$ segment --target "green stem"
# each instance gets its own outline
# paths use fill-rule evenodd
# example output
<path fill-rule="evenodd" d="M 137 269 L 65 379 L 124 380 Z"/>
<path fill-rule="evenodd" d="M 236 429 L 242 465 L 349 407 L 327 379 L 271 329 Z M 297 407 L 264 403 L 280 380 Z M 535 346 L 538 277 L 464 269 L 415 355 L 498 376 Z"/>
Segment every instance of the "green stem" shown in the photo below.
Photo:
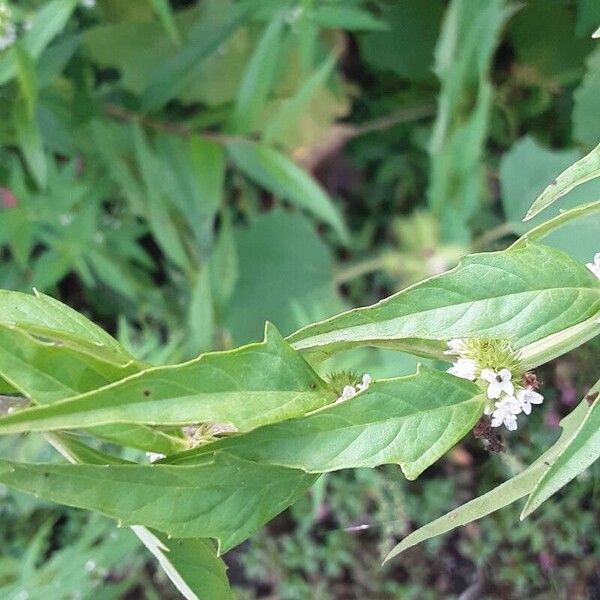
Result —
<path fill-rule="evenodd" d="M 386 269 L 390 262 L 390 254 L 385 254 L 383 255 L 369 258 L 351 265 L 345 268 L 341 269 L 335 274 L 334 281 L 336 285 L 341 285 L 359 277 L 375 272 Z"/>

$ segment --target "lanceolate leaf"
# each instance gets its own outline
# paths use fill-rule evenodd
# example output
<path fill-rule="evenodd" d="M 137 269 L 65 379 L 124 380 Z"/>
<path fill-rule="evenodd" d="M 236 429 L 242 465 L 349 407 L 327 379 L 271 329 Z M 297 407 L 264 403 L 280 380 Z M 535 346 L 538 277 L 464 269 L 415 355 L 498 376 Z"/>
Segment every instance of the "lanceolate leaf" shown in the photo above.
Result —
<path fill-rule="evenodd" d="M 222 453 L 218 453 L 202 464 L 193 466 L 127 465 L 98 466 L 94 465 L 78 465 L 28 464 L 0 461 L 0 482 L 14 488 L 55 502 L 96 511 L 119 520 L 123 525 L 141 525 L 153 528 L 175 537 L 188 538 L 200 537 L 218 539 L 220 553 L 225 552 L 241 542 L 297 499 L 319 477 L 302 471 L 251 462 Z"/>
<path fill-rule="evenodd" d="M 528 244 L 521 248 L 493 253 L 469 255 L 452 271 L 417 284 L 372 306 L 353 310 L 301 329 L 287 338 L 295 349 L 325 355 L 359 345 L 393 345 L 393 341 L 401 341 L 404 347 L 414 338 L 441 340 L 474 336 L 509 339 L 517 349 L 593 317 L 600 311 L 600 281 L 584 266 L 560 251 L 537 244 Z"/>
<path fill-rule="evenodd" d="M 102 387 L 138 372 L 135 364 L 116 365 L 88 353 L 80 352 L 69 346 L 55 342 L 38 339 L 21 329 L 0 324 L 0 375 L 9 381 L 25 395 L 36 403 L 47 404 Z"/>
<path fill-rule="evenodd" d="M 180 592 L 188 600 L 234 600 L 227 577 L 227 568 L 224 562 L 217 555 L 217 547 L 211 539 L 192 539 L 172 538 L 160 532 L 137 526 L 132 526 L 133 530 L 158 560 L 163 569 Z"/>
<path fill-rule="evenodd" d="M 47 404 L 75 396 L 120 380 L 138 370 L 133 364 L 117 366 L 86 352 L 79 352 L 65 345 L 40 340 L 17 328 L 0 325 L 0 376 L 10 382 L 13 387 L 36 404 Z M 168 454 L 182 449 L 184 444 L 183 440 L 141 425 L 110 425 L 89 428 L 89 432 L 105 440 L 128 447 Z"/>
<path fill-rule="evenodd" d="M 387 556 L 384 562 L 388 561 L 404 551 L 428 539 L 448 532 L 457 527 L 465 525 L 500 509 L 525 496 L 532 491 L 536 483 L 547 469 L 549 464 L 563 451 L 584 419 L 588 411 L 587 403 L 583 402 L 567 417 L 561 422 L 563 432 L 555 444 L 543 454 L 532 464 L 520 473 L 489 492 L 464 504 L 413 532 L 401 541 Z"/>
<path fill-rule="evenodd" d="M 248 177 L 274 194 L 293 203 L 299 207 L 307 210 L 333 227 L 343 241 L 348 241 L 348 232 L 345 225 L 333 203 L 322 188 L 304 171 L 285 155 L 266 145 L 257 143 L 232 141 L 227 144 L 227 149 L 233 161 Z"/>
<path fill-rule="evenodd" d="M 329 406 L 308 416 L 264 427 L 244 435 L 223 440 L 173 458 L 170 462 L 179 463 L 193 462 L 202 453 L 222 449 L 248 459 L 260 462 L 302 469 L 309 472 L 324 472 L 348 468 L 373 467 L 388 463 L 399 464 L 407 478 L 414 479 L 454 445 L 472 428 L 483 412 L 485 401 L 480 388 L 473 383 L 433 369 L 421 368 L 416 375 L 375 382 L 365 391 L 346 401 Z"/>
<path fill-rule="evenodd" d="M 242 431 L 302 414 L 321 407 L 335 399 L 335 395 L 303 359 L 281 337 L 272 325 L 267 324 L 265 342 L 252 344 L 233 351 L 210 353 L 182 365 L 151 368 L 99 390 L 47 406 L 27 409 L 0 419 L 0 433 L 78 428 L 115 423 L 139 423 L 157 425 L 181 425 L 201 422 L 226 423 Z"/>
<path fill-rule="evenodd" d="M 216 25 L 210 22 L 200 21 L 194 26 L 189 35 L 174 57 L 162 63 L 156 71 L 142 97 L 142 107 L 147 110 L 157 110 L 161 108 L 170 100 L 178 96 L 185 87 L 189 80 L 189 75 L 192 67 L 212 54 L 240 27 L 246 17 L 246 9 L 241 8 L 226 22 Z"/>
<path fill-rule="evenodd" d="M 31 28 L 23 37 L 23 44 L 31 56 L 35 59 L 39 58 L 42 52 L 51 41 L 65 26 L 71 14 L 77 5 L 77 0 L 54 0 L 47 3 L 37 12 L 32 21 Z M 7 52 L 0 59 L 0 85 L 4 84 L 14 76 L 16 71 L 15 64 Z"/>
<path fill-rule="evenodd" d="M 217 548 L 211 539 L 173 538 L 155 530 L 150 530 L 141 526 L 132 526 L 132 530 L 158 560 L 170 579 L 187 600 L 233 600 L 226 574 L 227 568 L 223 561 L 217 556 Z M 47 434 L 47 439 L 66 459 L 75 464 L 82 463 L 97 465 L 132 464 L 122 459 L 100 452 L 81 443 L 66 434 Z"/>
<path fill-rule="evenodd" d="M 548 186 L 535 201 L 528 211 L 524 219 L 526 221 L 532 218 L 577 186 L 597 177 L 600 177 L 600 145 L 598 145 L 588 154 L 567 169 L 552 182 Z"/>
<path fill-rule="evenodd" d="M 12 291 L 0 290 L 0 323 L 9 326 L 15 326 L 33 335 L 42 337 L 50 341 L 61 342 L 67 345 L 71 345 L 82 351 L 88 351 L 118 365 L 127 365 L 134 360 L 112 336 L 77 312 L 51 297 L 38 293 L 34 296 Z"/>
<path fill-rule="evenodd" d="M 565 211 L 532 229 L 512 244 L 511 248 L 514 249 L 526 246 L 529 242 L 542 240 L 553 232 L 568 224 L 575 220 L 599 213 L 600 213 L 600 199 L 599 201 L 588 203 Z"/>
<path fill-rule="evenodd" d="M 600 380 L 588 393 L 584 402 L 593 402 L 583 421 L 573 435 L 566 446 L 537 483 L 528 500 L 522 514 L 523 519 L 534 511 L 544 502 L 570 481 L 589 467 L 600 457 L 600 401 L 598 400 L 600 391 Z"/>
<path fill-rule="evenodd" d="M 264 31 L 248 64 L 239 88 L 233 113 L 232 120 L 233 129 L 238 133 L 245 134 L 253 131 L 264 108 L 273 83 L 277 62 L 279 58 L 283 32 L 285 11 L 276 14 Z"/>

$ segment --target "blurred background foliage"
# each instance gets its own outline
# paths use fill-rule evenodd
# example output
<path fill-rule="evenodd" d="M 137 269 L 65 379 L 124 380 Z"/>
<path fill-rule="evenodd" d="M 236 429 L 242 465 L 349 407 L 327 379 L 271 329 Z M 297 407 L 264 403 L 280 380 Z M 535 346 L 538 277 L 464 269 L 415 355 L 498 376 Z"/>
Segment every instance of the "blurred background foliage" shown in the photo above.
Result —
<path fill-rule="evenodd" d="M 520 222 L 532 200 L 555 176 L 600 141 L 600 44 L 590 36 L 600 24 L 598 0 L 237 0 L 21 0 L 0 3 L 0 287 L 21 290 L 36 288 L 63 300 L 111 331 L 136 355 L 155 364 L 185 360 L 209 349 L 224 349 L 260 338 L 266 318 L 286 333 L 350 307 L 371 303 L 418 280 L 450 269 L 466 252 L 499 249 L 539 222 Z M 283 599 L 600 598 L 600 529 L 597 517 L 598 465 L 522 524 L 516 506 L 416 549 L 381 569 L 381 554 L 407 532 L 505 479 L 538 455 L 557 435 L 557 423 L 592 382 L 587 374 L 600 349 L 597 342 L 548 366 L 543 376 L 547 407 L 509 440 L 506 454 L 488 455 L 477 440 L 467 440 L 416 482 L 405 482 L 394 467 L 324 476 L 311 494 L 226 558 L 238 597 Z M 131 533 L 101 518 L 0 489 L 0 597 L 7 600 L 60 599 L 175 598 L 177 594 Z M 337 358 L 323 368 L 355 368 L 380 378 L 412 371 L 415 359 L 384 350 L 359 350 Z M 547 242 L 585 261 L 598 250 L 600 220 L 591 218 L 553 234 Z M 48 449 L 25 437 L 16 442 L 0 440 L 1 450 L 32 460 L 58 460 Z M 599 179 L 571 191 L 562 208 L 600 198 Z"/>

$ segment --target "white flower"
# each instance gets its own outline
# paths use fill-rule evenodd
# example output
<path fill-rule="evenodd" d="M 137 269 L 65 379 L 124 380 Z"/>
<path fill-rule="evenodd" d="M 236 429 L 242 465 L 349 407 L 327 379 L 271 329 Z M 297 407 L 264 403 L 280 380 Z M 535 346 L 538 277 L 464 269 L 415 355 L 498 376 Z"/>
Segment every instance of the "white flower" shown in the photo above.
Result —
<path fill-rule="evenodd" d="M 347 400 L 353 397 L 357 394 L 357 389 L 353 386 L 347 385 L 343 388 L 341 396 L 337 398 L 336 402 L 339 402 Z"/>
<path fill-rule="evenodd" d="M 600 252 L 599 252 L 595 254 L 595 255 L 592 263 L 587 263 L 586 266 L 596 277 L 600 279 Z"/>
<path fill-rule="evenodd" d="M 364 373 L 362 377 L 361 383 L 357 384 L 356 388 L 358 392 L 359 391 L 367 390 L 372 380 L 371 376 L 367 373 Z"/>
<path fill-rule="evenodd" d="M 459 358 L 447 372 L 458 377 L 470 380 L 476 380 L 476 374 L 477 366 L 475 360 L 469 359 Z"/>
<path fill-rule="evenodd" d="M 368 373 L 364 373 L 362 377 L 361 382 L 356 385 L 356 387 L 349 385 L 344 386 L 342 393 L 337 399 L 336 402 L 341 402 L 349 399 L 355 396 L 360 392 L 365 391 L 369 386 L 372 381 L 371 377 Z"/>
<path fill-rule="evenodd" d="M 517 422 L 516 415 L 520 413 L 522 409 L 514 396 L 507 396 L 500 401 L 495 403 L 495 409 L 492 414 L 491 425 L 493 427 L 497 427 L 504 425 L 508 430 L 513 431 L 517 429 Z"/>
<path fill-rule="evenodd" d="M 481 371 L 480 378 L 489 383 L 487 391 L 488 398 L 493 399 L 499 399 L 503 393 L 509 396 L 513 396 L 514 392 L 514 386 L 511 380 L 512 378 L 511 372 L 507 369 L 502 369 L 498 372 L 493 371 L 492 369 L 486 368 Z"/>
<path fill-rule="evenodd" d="M 520 406 L 523 412 L 528 416 L 531 412 L 532 408 L 531 404 L 541 404 L 543 401 L 543 396 L 533 390 L 529 389 L 519 389 L 516 394 L 516 399 Z"/>
<path fill-rule="evenodd" d="M 449 355 L 460 355 L 466 352 L 467 348 L 466 344 L 465 344 L 464 340 L 460 339 L 453 339 L 448 342 L 448 350 L 444 351 L 444 354 Z"/>
<path fill-rule="evenodd" d="M 81 4 L 84 8 L 89 9 L 94 8 L 96 5 L 96 0 L 81 0 Z"/>
<path fill-rule="evenodd" d="M 146 452 L 146 456 L 151 463 L 153 463 L 157 461 L 166 457 L 166 455 L 161 453 L 150 452 Z"/>

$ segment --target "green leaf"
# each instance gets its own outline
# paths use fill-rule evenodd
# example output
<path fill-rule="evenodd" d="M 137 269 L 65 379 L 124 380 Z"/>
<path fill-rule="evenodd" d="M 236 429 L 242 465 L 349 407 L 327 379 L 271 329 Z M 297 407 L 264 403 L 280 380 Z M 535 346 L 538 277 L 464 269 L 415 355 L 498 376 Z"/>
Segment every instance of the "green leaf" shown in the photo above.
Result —
<path fill-rule="evenodd" d="M 585 415 L 585 417 L 566 445 L 555 459 L 536 484 L 530 495 L 521 515 L 522 519 L 526 518 L 544 502 L 569 482 L 600 458 L 600 401 L 598 400 L 600 391 L 600 380 L 590 390 L 582 405 L 588 404 L 587 398 L 590 398 L 591 406 Z"/>
<path fill-rule="evenodd" d="M 137 526 L 132 526 L 133 530 L 157 559 L 164 570 L 182 595 L 188 600 L 234 600 L 227 577 L 227 566 L 217 555 L 217 549 L 213 541 L 209 539 L 192 539 L 172 538 L 158 531 L 152 530 Z"/>
<path fill-rule="evenodd" d="M 409 80 L 429 82 L 433 80 L 432 68 L 435 44 L 438 37 L 445 4 L 440 0 L 402 0 L 404 1 L 381 5 L 382 18 L 390 27 L 389 31 L 379 31 L 359 36 L 362 57 L 371 65 L 377 69 L 391 71 Z"/>
<path fill-rule="evenodd" d="M 516 350 L 590 318 L 600 312 L 600 282 L 585 267 L 562 252 L 540 245 L 530 243 L 522 248 L 493 253 L 476 254 L 465 257 L 455 269 L 412 286 L 372 306 L 353 310 L 306 327 L 291 335 L 288 340 L 296 349 L 327 354 L 360 345 L 387 345 L 416 338 L 444 340 L 477 336 L 509 339 Z"/>
<path fill-rule="evenodd" d="M 576 162 L 560 174 L 556 179 L 552 181 L 536 199 L 527 212 L 524 221 L 528 221 L 553 203 L 576 187 L 586 182 L 595 178 L 600 177 L 600 144 L 588 154 Z"/>
<path fill-rule="evenodd" d="M 225 23 L 215 26 L 214 22 L 198 21 L 177 54 L 172 58 L 161 63 L 155 71 L 153 76 L 142 96 L 142 106 L 145 110 L 154 111 L 159 110 L 170 100 L 178 96 L 183 90 L 188 82 L 188 76 L 191 68 L 216 51 L 242 24 L 246 18 L 246 10 L 237 10 Z"/>
<path fill-rule="evenodd" d="M 563 196 L 579 185 L 600 176 L 600 143 L 588 154 L 564 171 L 538 196 L 525 216 L 524 221 L 528 221 Z"/>
<path fill-rule="evenodd" d="M 80 428 L 117 423 L 135 423 L 157 425 L 181 425 L 202 422 L 230 424 L 238 430 L 246 431 L 265 424 L 293 417 L 326 405 L 332 400 L 333 393 L 302 358 L 287 345 L 272 325 L 267 324 L 264 342 L 251 344 L 233 351 L 210 353 L 182 365 L 151 368 L 104 388 L 47 406 L 27 409 L 0 419 L 0 433 Z"/>
<path fill-rule="evenodd" d="M 329 316 L 344 308 L 333 285 L 333 260 L 330 250 L 315 230 L 314 225 L 303 215 L 276 208 L 267 214 L 258 216 L 249 228 L 241 228 L 236 231 L 239 267 L 239 276 L 226 317 L 226 322 L 237 343 L 244 343 L 259 336 L 266 320 L 273 322 L 280 331 L 285 334 L 292 332 L 300 325 Z M 298 313 L 304 311 L 309 318 L 299 318 Z"/>
<path fill-rule="evenodd" d="M 188 148 L 195 186 L 198 194 L 196 201 L 203 214 L 215 215 L 222 203 L 223 198 L 226 164 L 225 152 L 222 144 L 204 138 L 200 136 L 190 136 Z"/>
<path fill-rule="evenodd" d="M 96 511 L 119 520 L 121 525 L 143 525 L 180 538 L 212 538 L 218 540 L 219 555 L 243 541 L 259 528 L 294 502 L 318 477 L 301 471 L 246 461 L 223 453 L 218 453 L 201 464 L 193 466 L 131 465 L 75 465 L 29 464 L 0 461 L 0 481 L 6 485 L 51 501 Z"/>
<path fill-rule="evenodd" d="M 585 401 L 577 407 L 572 413 L 561 422 L 563 432 L 555 444 L 543 454 L 532 464 L 521 472 L 504 483 L 496 487 L 489 492 L 462 505 L 443 516 L 414 531 L 395 546 L 385 559 L 384 563 L 390 560 L 409 548 L 431 538 L 448 532 L 457 527 L 465 525 L 498 510 L 527 495 L 532 490 L 542 474 L 547 470 L 548 464 L 558 456 L 569 442 L 588 412 Z"/>
<path fill-rule="evenodd" d="M 531 70 L 536 78 L 548 85 L 567 85 L 578 80 L 581 74 L 585 57 L 594 47 L 594 41 L 587 36 L 583 37 L 577 36 L 575 30 L 575 11 L 562 2 L 549 2 L 545 0 L 530 0 L 516 15 L 510 27 L 509 39 L 518 63 Z"/>
<path fill-rule="evenodd" d="M 281 48 L 285 10 L 276 14 L 263 33 L 257 46 L 247 66 L 239 87 L 231 123 L 232 128 L 236 133 L 244 134 L 254 131 L 258 120 L 261 116 L 273 84 Z"/>
<path fill-rule="evenodd" d="M 489 75 L 490 67 L 503 25 L 515 11 L 515 6 L 508 6 L 504 0 L 490 0 L 484 3 L 475 3 L 462 0 L 453 0 L 447 8 L 441 33 L 436 48 L 435 71 L 441 83 L 437 116 L 430 142 L 431 173 L 428 191 L 428 202 L 440 221 L 443 240 L 466 245 L 470 240 L 469 222 L 479 210 L 484 193 L 484 176 L 482 159 L 493 95 Z"/>
<path fill-rule="evenodd" d="M 227 142 L 227 148 L 232 159 L 239 168 L 250 178 L 274 194 L 283 198 L 308 211 L 318 218 L 331 225 L 344 242 L 348 241 L 349 235 L 345 225 L 337 210 L 326 193 L 314 179 L 283 154 L 265 145 L 248 142 Z"/>
<path fill-rule="evenodd" d="M 169 461 L 178 464 L 189 462 L 199 455 L 219 449 L 258 462 L 303 469 L 308 472 L 319 473 L 348 468 L 373 467 L 390 463 L 400 465 L 407 479 L 414 479 L 464 437 L 481 416 L 485 403 L 481 390 L 477 385 L 442 372 L 423 367 L 412 376 L 376 381 L 365 391 L 350 399 L 324 408 L 310 415 L 263 427 L 245 435 L 232 437 L 174 457 Z"/>
<path fill-rule="evenodd" d="M 528 243 L 540 241 L 565 226 L 571 223 L 576 222 L 585 217 L 588 218 L 600 214 L 600 199 L 599 201 L 588 203 L 562 212 L 557 216 L 543 223 L 532 229 L 516 241 L 511 246 L 512 249 L 520 248 L 526 246 Z M 577 223 L 578 227 L 581 224 Z M 591 253 L 587 256 L 591 256 Z"/>
<path fill-rule="evenodd" d="M 38 91 L 38 87 L 35 66 L 32 58 L 22 42 L 19 41 L 13 45 L 12 49 L 15 56 L 15 60 L 17 71 L 17 78 L 19 82 L 20 89 L 27 106 L 27 112 L 29 119 L 33 120 L 35 117 L 35 110 Z"/>
<path fill-rule="evenodd" d="M 150 0 L 153 10 L 160 20 L 165 31 L 175 46 L 181 46 L 181 38 L 175 21 L 173 15 L 173 11 L 168 1 L 169 0 Z"/>
<path fill-rule="evenodd" d="M 537 215 L 526 223 L 521 222 L 524 215 L 536 198 L 551 181 L 564 182 L 568 187 L 568 182 L 562 179 L 561 172 L 567 169 L 581 157 L 577 150 L 555 150 L 543 147 L 530 137 L 524 137 L 515 143 L 502 158 L 500 166 L 500 181 L 503 208 L 510 226 L 514 232 L 522 234 L 530 229 L 543 223 L 546 219 L 560 214 L 559 206 L 563 209 L 569 209 L 600 198 L 600 179 L 589 181 L 571 190 L 565 189 L 566 196 L 562 200 L 560 204 L 548 205 L 548 215 Z M 567 225 L 562 231 L 552 232 L 547 236 L 544 243 L 564 251 L 579 261 L 588 262 L 598 249 L 598 226 L 600 226 L 600 217 L 591 216 L 571 226 Z"/>
<path fill-rule="evenodd" d="M 172 215 L 173 209 L 169 198 L 162 192 L 161 179 L 161 163 L 147 142 L 144 133 L 140 127 L 136 126 L 133 130 L 133 137 L 136 156 L 146 191 L 147 197 L 147 217 L 150 228 L 158 244 L 167 257 L 182 269 L 186 269 L 190 263 L 183 243 L 181 234 Z"/>
<path fill-rule="evenodd" d="M 306 110 L 316 94 L 333 72 L 337 59 L 337 53 L 332 53 L 323 63 L 303 84 L 295 95 L 283 103 L 281 109 L 276 112 L 264 129 L 263 140 L 268 143 L 275 141 L 284 142 L 286 134 L 289 128 L 293 127 L 298 121 Z"/>
<path fill-rule="evenodd" d="M 0 290 L 0 324 L 17 327 L 35 336 L 46 338 L 51 341 L 60 342 L 80 349 L 84 352 L 88 351 L 108 362 L 119 365 L 127 365 L 134 360 L 113 337 L 79 313 L 58 301 L 44 294 L 38 292 L 35 296 L 7 290 Z"/>
<path fill-rule="evenodd" d="M 35 60 L 39 58 L 42 52 L 55 36 L 62 31 L 78 3 L 78 0 L 53 0 L 45 4 L 35 15 L 32 20 L 31 28 L 23 37 L 22 41 L 29 55 Z M 16 74 L 16 66 L 10 54 L 0 58 L 0 85 L 6 84 Z"/>
<path fill-rule="evenodd" d="M 317 24 L 323 27 L 337 29 L 342 29 L 352 31 L 384 31 L 390 28 L 385 20 L 377 19 L 367 11 L 358 8 L 338 6 L 320 6 L 315 10 L 313 18 Z"/>
<path fill-rule="evenodd" d="M 136 364 L 115 365 L 89 352 L 85 352 L 56 342 L 40 340 L 17 328 L 0 325 L 0 376 L 10 382 L 14 388 L 37 404 L 48 404 L 87 392 L 124 378 L 138 371 L 140 367 Z M 112 425 L 90 428 L 89 433 L 108 441 L 127 447 L 169 454 L 182 449 L 184 442 L 179 439 L 150 428 L 137 425 Z"/>
<path fill-rule="evenodd" d="M 13 105 L 13 116 L 12 120 L 15 130 L 18 143 L 26 163 L 33 178 L 40 188 L 45 188 L 47 180 L 47 165 L 43 142 L 37 121 L 36 115 L 29 115 L 27 104 L 18 102 Z"/>
<path fill-rule="evenodd" d="M 26 396 L 37 403 L 46 404 L 98 388 L 138 372 L 139 366 L 132 362 L 119 365 L 104 361 L 102 356 L 97 356 L 57 342 L 38 339 L 25 331 L 15 327 L 0 324 L 0 373 Z"/>
<path fill-rule="evenodd" d="M 196 282 L 193 287 L 190 301 L 188 317 L 190 339 L 189 340 L 189 349 L 192 354 L 197 354 L 202 351 L 210 350 L 213 346 L 214 320 L 214 316 L 210 277 L 210 273 L 208 267 L 203 267 L 197 277 Z"/>
<path fill-rule="evenodd" d="M 139 526 L 132 526 L 132 530 L 156 558 L 170 579 L 187 600 L 211 600 L 232 599 L 226 574 L 227 568 L 223 561 L 217 557 L 217 549 L 212 540 L 185 538 L 173 538 L 158 531 Z M 83 463 L 99 465 L 132 464 L 118 457 L 107 454 L 89 447 L 66 434 L 47 434 L 48 441 L 68 460 L 73 463 Z"/>
<path fill-rule="evenodd" d="M 211 278 L 211 287 L 216 305 L 218 309 L 223 310 L 230 300 L 239 277 L 239 262 L 235 236 L 229 212 L 225 210 L 222 214 L 222 220 L 218 238 L 211 256 L 209 265 Z M 247 339 L 256 339 L 255 335 Z"/>

